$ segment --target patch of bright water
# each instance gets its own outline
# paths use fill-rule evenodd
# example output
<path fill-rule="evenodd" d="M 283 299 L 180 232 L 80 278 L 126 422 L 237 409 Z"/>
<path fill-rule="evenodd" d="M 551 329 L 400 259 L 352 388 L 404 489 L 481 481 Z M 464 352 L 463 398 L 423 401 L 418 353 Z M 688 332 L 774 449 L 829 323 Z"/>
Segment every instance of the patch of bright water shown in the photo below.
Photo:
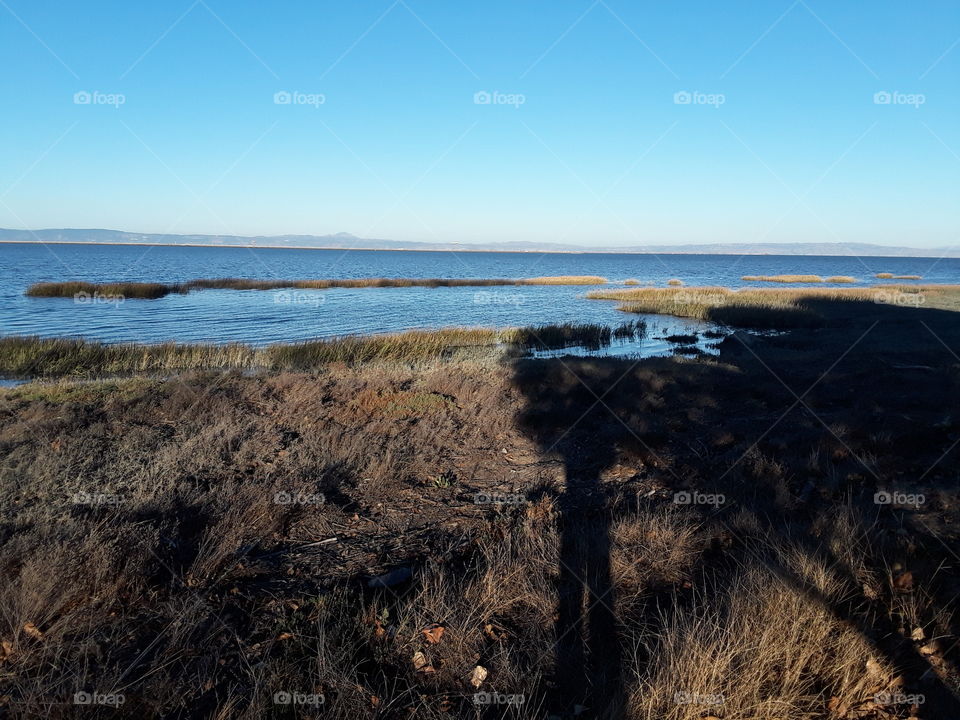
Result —
<path fill-rule="evenodd" d="M 684 348 L 696 348 L 701 354 L 719 356 L 718 337 L 704 337 L 705 332 L 730 332 L 719 328 L 713 324 L 689 319 L 655 315 L 638 315 L 633 317 L 643 319 L 647 324 L 647 331 L 644 337 L 625 341 L 614 339 L 611 345 L 597 349 L 578 346 L 554 350 L 535 351 L 531 353 L 532 357 L 543 358 L 570 356 L 588 357 L 593 356 L 599 357 L 638 358 L 668 356 L 681 353 Z M 673 335 L 692 335 L 697 337 L 695 343 L 680 343 L 670 342 L 666 338 Z"/>

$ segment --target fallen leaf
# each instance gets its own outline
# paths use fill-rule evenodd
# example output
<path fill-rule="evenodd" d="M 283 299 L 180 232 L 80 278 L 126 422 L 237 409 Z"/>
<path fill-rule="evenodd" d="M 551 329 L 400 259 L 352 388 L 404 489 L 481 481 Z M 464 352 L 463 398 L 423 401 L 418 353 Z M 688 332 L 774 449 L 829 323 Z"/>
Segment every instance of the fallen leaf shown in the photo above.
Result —
<path fill-rule="evenodd" d="M 894 587 L 900 590 L 909 590 L 913 588 L 914 580 L 912 573 L 910 571 L 906 571 L 897 575 L 894 580 Z"/>
<path fill-rule="evenodd" d="M 12 658 L 14 652 L 12 644 L 8 641 L 2 641 L 0 644 L 0 662 Z"/>
<path fill-rule="evenodd" d="M 442 637 L 445 631 L 445 626 L 437 623 L 432 623 L 421 631 L 428 641 L 429 643 L 434 644 L 438 643 Z"/>
<path fill-rule="evenodd" d="M 293 634 L 288 632 L 283 632 L 278 635 L 277 640 L 281 641 L 289 639 L 293 637 Z"/>
<path fill-rule="evenodd" d="M 483 666 L 477 665 L 473 670 L 471 674 L 470 681 L 474 688 L 479 688 L 487 677 L 489 672 Z"/>
<path fill-rule="evenodd" d="M 28 622 L 23 625 L 23 630 L 28 636 L 37 640 L 41 640 L 43 637 L 43 633 L 32 622 Z"/>
<path fill-rule="evenodd" d="M 916 641 L 925 640 L 925 635 L 924 631 L 921 627 L 917 627 L 912 631 L 911 635 L 911 639 Z"/>

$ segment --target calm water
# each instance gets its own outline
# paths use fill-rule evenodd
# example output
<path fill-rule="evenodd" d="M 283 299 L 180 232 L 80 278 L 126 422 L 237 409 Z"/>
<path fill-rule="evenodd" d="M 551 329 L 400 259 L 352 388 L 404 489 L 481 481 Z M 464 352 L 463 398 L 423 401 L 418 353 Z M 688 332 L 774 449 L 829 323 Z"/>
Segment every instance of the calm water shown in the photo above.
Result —
<path fill-rule="evenodd" d="M 740 276 L 794 273 L 855 276 L 864 285 L 874 283 L 875 272 L 922 275 L 924 283 L 960 283 L 960 259 L 697 255 L 568 254 L 362 251 L 271 249 L 0 244 L 0 334 L 35 334 L 45 336 L 79 336 L 107 341 L 240 341 L 258 344 L 357 333 L 376 333 L 415 328 L 433 328 L 458 325 L 509 326 L 571 321 L 617 324 L 627 319 L 611 302 L 585 300 L 582 295 L 590 288 L 570 286 L 542 287 L 342 289 L 319 291 L 251 291 L 207 290 L 155 300 L 130 300 L 120 303 L 77 304 L 71 299 L 25 298 L 22 293 L 33 282 L 66 280 L 175 282 L 204 277 L 240 277 L 266 279 L 389 277 L 519 278 L 546 275 L 601 275 L 616 283 L 631 278 L 662 285 L 670 278 L 678 278 L 688 285 L 744 286 Z M 690 321 L 651 317 L 652 338 L 644 342 L 644 354 L 662 352 L 670 347 L 655 337 L 705 326 Z"/>

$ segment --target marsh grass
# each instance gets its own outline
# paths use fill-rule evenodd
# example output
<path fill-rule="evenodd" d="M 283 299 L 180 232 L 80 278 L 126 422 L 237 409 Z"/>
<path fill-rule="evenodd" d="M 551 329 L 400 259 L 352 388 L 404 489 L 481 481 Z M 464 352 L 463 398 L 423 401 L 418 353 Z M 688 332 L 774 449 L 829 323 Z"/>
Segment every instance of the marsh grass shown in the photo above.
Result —
<path fill-rule="evenodd" d="M 829 283 L 840 284 L 852 284 L 857 282 L 857 278 L 850 276 L 832 276 L 827 278 L 825 282 Z"/>
<path fill-rule="evenodd" d="M 667 285 L 676 287 L 683 286 L 683 281 L 677 278 L 672 278 L 667 281 Z"/>
<path fill-rule="evenodd" d="M 529 285 L 599 285 L 608 283 L 606 278 L 595 276 L 544 276 L 521 279 L 433 278 L 378 278 L 283 280 L 262 280 L 239 278 L 198 279 L 182 283 L 169 284 L 132 282 L 126 283 L 93 283 L 73 281 L 36 283 L 28 288 L 24 294 L 31 297 L 74 297 L 82 293 L 136 299 L 157 299 L 172 293 L 186 293 L 193 290 L 214 289 L 245 290 L 362 288 L 518 286 Z"/>
<path fill-rule="evenodd" d="M 820 283 L 824 281 L 822 277 L 817 275 L 798 275 L 782 274 L 784 275 L 762 276 L 756 276 L 750 275 L 742 276 L 742 281 L 755 282 L 799 283 Z"/>
<path fill-rule="evenodd" d="M 876 273 L 875 277 L 879 279 L 891 279 L 895 276 L 891 273 L 887 272 Z"/>
<path fill-rule="evenodd" d="M 76 281 L 69 282 L 46 282 L 33 284 L 26 290 L 25 295 L 32 297 L 75 297 L 83 295 L 143 299 L 155 299 L 163 297 L 171 293 L 184 293 L 189 291 L 186 286 L 178 284 L 171 285 L 156 283 L 92 283 Z"/>
<path fill-rule="evenodd" d="M 566 324 L 519 328 L 451 328 L 436 330 L 418 330 L 371 336 L 349 336 L 259 347 L 236 343 L 222 345 L 167 343 L 154 345 L 131 343 L 110 344 L 71 338 L 41 338 L 33 336 L 11 336 L 0 338 L 0 375 L 12 377 L 104 377 L 134 373 L 171 373 L 192 370 L 268 369 L 273 370 L 313 370 L 332 363 L 358 364 L 382 361 L 409 363 L 499 349 L 520 351 L 558 349 L 579 346 L 595 349 L 610 345 L 612 337 L 621 340 L 643 336 L 646 328 L 642 321 L 633 321 L 614 328 L 596 324 Z"/>
<path fill-rule="evenodd" d="M 771 289 L 747 289 L 733 290 L 722 287 L 700 287 L 696 288 L 644 288 L 591 291 L 586 298 L 619 301 L 623 312 L 662 314 L 694 318 L 733 326 L 763 329 L 783 329 L 818 326 L 822 320 L 819 314 L 809 306 L 812 301 L 823 300 L 879 302 L 881 291 L 875 288 Z M 954 286 L 887 286 L 884 292 L 923 293 L 925 298 L 945 293 L 948 299 L 957 293 Z"/>

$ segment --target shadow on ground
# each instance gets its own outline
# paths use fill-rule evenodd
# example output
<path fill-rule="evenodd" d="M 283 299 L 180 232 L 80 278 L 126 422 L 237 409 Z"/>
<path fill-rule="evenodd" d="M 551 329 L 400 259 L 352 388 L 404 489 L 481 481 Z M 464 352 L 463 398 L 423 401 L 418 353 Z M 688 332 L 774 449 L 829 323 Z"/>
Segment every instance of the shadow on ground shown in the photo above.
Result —
<path fill-rule="evenodd" d="M 957 547 L 947 513 L 958 486 L 960 357 L 960 315 L 940 310 L 863 302 L 815 300 L 805 303 L 820 325 L 765 337 L 738 332 L 723 342 L 719 361 L 666 359 L 640 361 L 567 357 L 544 361 L 522 360 L 512 365 L 513 379 L 526 401 L 517 423 L 544 453 L 562 459 L 567 483 L 557 499 L 562 533 L 555 633 L 556 671 L 549 705 L 558 716 L 619 717 L 624 713 L 623 640 L 618 630 L 610 572 L 610 526 L 632 499 L 623 484 L 605 481 L 605 474 L 620 463 L 636 467 L 642 479 L 683 494 L 674 498 L 727 531 L 709 561 L 722 577 L 725 568 L 759 566 L 823 607 L 844 625 L 856 629 L 875 651 L 902 675 L 904 690 L 925 695 L 926 703 L 915 711 L 923 718 L 960 717 L 956 686 L 957 648 L 950 644 L 934 657 L 910 638 L 911 628 L 888 612 L 890 596 L 919 584 L 939 608 L 951 607 L 960 587 Z M 835 551 L 835 543 L 821 521 L 836 505 L 847 505 L 872 533 L 865 541 L 868 564 L 893 583 L 878 598 Z M 770 549 L 789 541 L 840 574 L 850 589 L 841 601 L 824 597 L 809 580 Z M 757 520 L 753 533 L 733 526 L 730 519 L 746 510 Z M 924 495 L 924 505 L 897 504 L 896 497 Z M 722 505 L 696 502 L 705 494 L 725 496 Z M 664 612 L 654 596 L 649 597 L 649 613 Z M 957 636 L 957 617 L 950 615 L 951 635 Z M 910 567 L 896 571 L 898 558 Z"/>

